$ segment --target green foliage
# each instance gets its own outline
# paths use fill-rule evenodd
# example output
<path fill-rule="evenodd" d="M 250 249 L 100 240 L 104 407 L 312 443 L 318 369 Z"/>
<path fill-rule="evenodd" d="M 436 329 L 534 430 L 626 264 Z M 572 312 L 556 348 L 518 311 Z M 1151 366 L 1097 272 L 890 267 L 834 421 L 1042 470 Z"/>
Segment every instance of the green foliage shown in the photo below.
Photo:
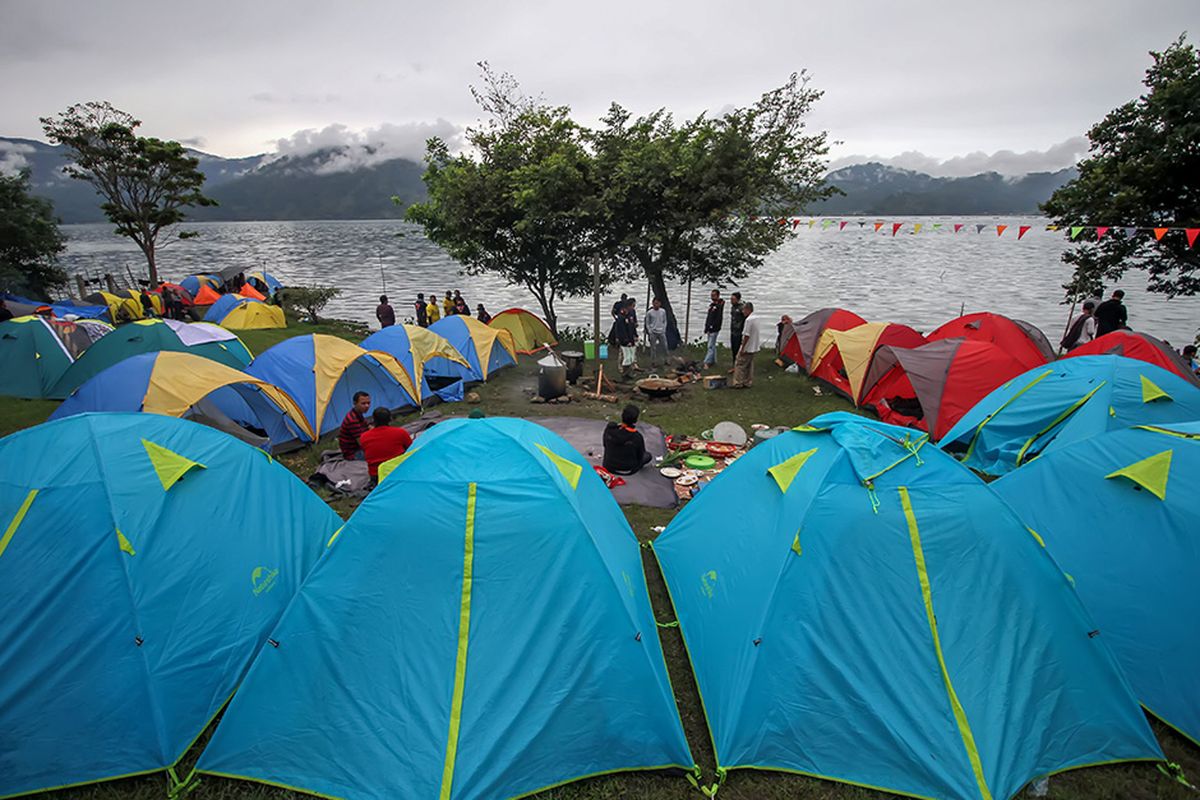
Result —
<path fill-rule="evenodd" d="M 50 202 L 30 195 L 29 173 L 25 171 L 15 176 L 0 176 L 0 289 L 29 294 L 36 298 L 48 298 L 50 291 L 66 286 L 68 276 L 56 263 L 57 255 L 65 249 L 65 239 L 60 231 Z"/>
<path fill-rule="evenodd" d="M 1163 52 L 1152 52 L 1153 62 L 1143 81 L 1148 91 L 1139 98 L 1116 108 L 1090 130 L 1091 155 L 1079 165 L 1079 177 L 1054 193 L 1042 209 L 1060 225 L 1163 227 L 1200 227 L 1200 57 L 1182 35 Z M 1099 241 L 1090 241 L 1063 253 L 1063 261 L 1075 267 L 1072 282 L 1064 286 L 1070 298 L 1091 294 L 1107 280 L 1117 281 L 1131 268 L 1147 270 L 1150 290 L 1171 296 L 1196 294 L 1200 289 L 1200 251 L 1188 247 L 1185 237 L 1175 232 L 1155 241 L 1143 231 L 1129 238 L 1116 230 Z"/>
<path fill-rule="evenodd" d="M 71 106 L 56 117 L 41 118 L 41 122 L 49 139 L 68 148 L 73 162 L 63 170 L 71 177 L 89 182 L 104 199 L 101 209 L 115 225 L 117 234 L 131 238 L 147 257 L 150 282 L 157 284 L 156 252 L 159 234 L 165 228 L 180 222 L 186 217 L 183 209 L 192 206 L 212 206 L 216 202 L 200 193 L 205 177 L 199 170 L 199 160 L 188 155 L 181 143 L 137 136 L 134 131 L 142 122 L 104 102 L 90 102 Z M 194 234 L 185 232 L 180 238 L 191 238 Z"/>
<path fill-rule="evenodd" d="M 281 292 L 281 303 L 287 313 L 302 315 L 308 322 L 317 324 L 321 322 L 319 312 L 335 297 L 341 294 L 342 289 L 334 287 L 314 287 L 297 286 L 284 288 Z"/>
<path fill-rule="evenodd" d="M 445 142 L 434 138 L 428 143 L 426 181 L 429 199 L 408 208 L 406 218 L 423 226 L 427 235 L 466 267 L 468 274 L 496 273 L 511 283 L 525 286 L 535 296 L 550 327 L 557 331 L 556 299 L 590 293 L 593 285 L 594 224 L 597 193 L 591 158 L 585 147 L 585 132 L 569 118 L 569 108 L 549 106 L 522 96 L 510 76 L 495 74 L 483 63 L 484 88 L 472 91 L 489 120 L 465 134 L 473 152 L 452 157 Z"/>

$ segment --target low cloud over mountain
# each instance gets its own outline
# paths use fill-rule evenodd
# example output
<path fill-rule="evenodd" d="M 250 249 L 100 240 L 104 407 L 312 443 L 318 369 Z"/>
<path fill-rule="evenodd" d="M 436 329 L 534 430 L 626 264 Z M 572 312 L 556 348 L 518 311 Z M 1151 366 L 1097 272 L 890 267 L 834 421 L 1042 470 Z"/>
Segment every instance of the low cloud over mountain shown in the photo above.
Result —
<path fill-rule="evenodd" d="M 853 155 L 838 158 L 830 164 L 830 171 L 857 164 L 876 163 L 923 173 L 935 177 L 966 177 L 991 172 L 1006 176 L 1018 176 L 1031 173 L 1054 172 L 1074 166 L 1088 152 L 1088 141 L 1084 136 L 1070 138 L 1043 151 L 1028 151 L 1019 153 L 1009 150 L 1001 150 L 990 154 L 979 151 L 943 160 L 915 151 L 908 151 L 892 157 Z"/>
<path fill-rule="evenodd" d="M 396 159 L 419 162 L 424 158 L 426 141 L 435 136 L 446 141 L 453 151 L 462 147 L 462 129 L 443 119 L 430 123 L 423 122 L 399 124 L 384 123 L 378 127 L 355 131 L 344 125 L 334 124 L 321 129 L 306 129 L 276 141 L 276 152 L 268 156 L 268 160 L 304 158 L 319 153 L 325 155 L 315 167 L 316 174 L 326 174 L 368 168 Z"/>

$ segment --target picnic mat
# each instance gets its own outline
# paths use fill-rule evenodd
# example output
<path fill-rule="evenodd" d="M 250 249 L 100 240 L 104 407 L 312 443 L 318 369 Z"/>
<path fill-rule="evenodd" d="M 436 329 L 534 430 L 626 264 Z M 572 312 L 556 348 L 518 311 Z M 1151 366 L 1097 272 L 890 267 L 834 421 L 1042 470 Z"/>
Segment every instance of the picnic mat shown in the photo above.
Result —
<path fill-rule="evenodd" d="M 648 506 L 662 508 L 673 508 L 678 504 L 673 482 L 660 474 L 652 464 L 667 453 L 665 437 L 661 428 L 640 421 L 636 427 L 643 435 L 647 452 L 652 456 L 652 462 L 634 475 L 622 475 L 626 484 L 612 488 L 613 495 L 619 504 Z M 530 419 L 562 437 L 572 445 L 593 465 L 601 465 L 603 454 L 603 435 L 607 422 L 583 417 L 540 417 Z M 431 410 L 417 420 L 403 425 L 414 436 L 441 421 L 452 418 Z"/>

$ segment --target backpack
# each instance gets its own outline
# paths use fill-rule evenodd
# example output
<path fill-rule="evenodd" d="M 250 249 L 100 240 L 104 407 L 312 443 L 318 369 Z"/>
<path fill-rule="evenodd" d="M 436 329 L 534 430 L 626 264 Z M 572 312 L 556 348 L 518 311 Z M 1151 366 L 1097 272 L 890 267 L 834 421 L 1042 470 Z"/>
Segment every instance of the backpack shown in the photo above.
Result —
<path fill-rule="evenodd" d="M 1072 349 L 1077 343 L 1082 332 L 1083 327 L 1089 316 L 1081 313 L 1071 325 L 1066 334 L 1060 343 L 1061 347 L 1067 350 Z"/>

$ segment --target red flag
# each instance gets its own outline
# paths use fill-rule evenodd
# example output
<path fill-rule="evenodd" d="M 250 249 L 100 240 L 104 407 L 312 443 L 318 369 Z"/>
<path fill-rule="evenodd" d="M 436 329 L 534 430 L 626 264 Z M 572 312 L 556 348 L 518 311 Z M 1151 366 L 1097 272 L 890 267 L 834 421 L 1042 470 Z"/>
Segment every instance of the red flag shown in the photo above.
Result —
<path fill-rule="evenodd" d="M 1161 240 L 1165 234 L 1169 231 L 1169 228 L 1154 228 L 1154 234 L 1156 241 Z"/>
<path fill-rule="evenodd" d="M 794 230 L 798 227 L 801 221 L 797 218 L 792 221 L 792 225 L 793 229 Z"/>
<path fill-rule="evenodd" d="M 1097 241 L 1101 240 L 1108 231 L 1110 227 L 1106 226 L 1101 226 L 1096 228 L 1097 237 Z"/>
<path fill-rule="evenodd" d="M 901 228 L 902 228 L 904 223 L 893 223 L 892 230 L 892 234 L 894 237 Z"/>
<path fill-rule="evenodd" d="M 1189 228 L 1185 230 L 1189 247 L 1193 247 L 1199 234 L 1200 236 L 1200 228 Z"/>
<path fill-rule="evenodd" d="M 843 220 L 839 224 L 839 231 L 844 229 L 848 222 Z"/>
<path fill-rule="evenodd" d="M 954 224 L 954 232 L 957 233 L 964 227 L 964 224 Z"/>
<path fill-rule="evenodd" d="M 1002 236 L 1003 232 L 1007 229 L 1008 225 L 996 225 L 998 236 Z"/>
<path fill-rule="evenodd" d="M 878 232 L 884 223 L 882 222 L 877 222 L 875 223 L 874 224 L 874 228 L 876 232 Z"/>
<path fill-rule="evenodd" d="M 1031 231 L 1031 226 L 1027 225 L 1019 226 L 1018 236 L 1017 237 L 1019 241 L 1030 229 Z"/>

